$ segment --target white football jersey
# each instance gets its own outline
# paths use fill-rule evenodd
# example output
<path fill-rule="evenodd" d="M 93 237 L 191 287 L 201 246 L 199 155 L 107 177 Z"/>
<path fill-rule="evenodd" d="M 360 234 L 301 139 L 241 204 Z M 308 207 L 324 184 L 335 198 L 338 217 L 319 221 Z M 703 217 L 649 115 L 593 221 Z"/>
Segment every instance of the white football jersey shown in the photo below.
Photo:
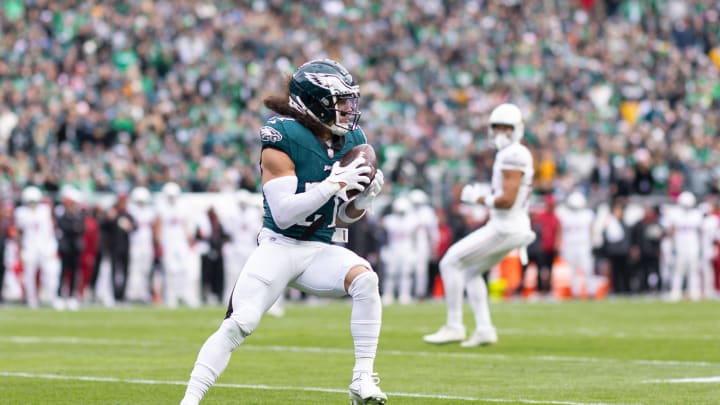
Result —
<path fill-rule="evenodd" d="M 130 243 L 134 246 L 147 246 L 151 247 L 153 243 L 153 225 L 155 222 L 157 216 L 153 207 L 149 206 L 129 205 L 128 211 L 135 221 L 138 228 L 130 234 Z"/>
<path fill-rule="evenodd" d="M 699 210 L 694 208 L 690 209 L 684 209 L 680 208 L 675 211 L 669 219 L 673 232 L 673 243 L 677 254 L 690 254 L 694 255 L 699 254 L 700 246 L 700 238 L 703 219 L 703 215 Z"/>
<path fill-rule="evenodd" d="M 592 246 L 592 229 L 595 215 L 592 210 L 586 208 L 578 210 L 569 209 L 558 211 L 558 216 L 560 220 L 562 229 L 562 243 L 564 249 L 571 249 L 574 247 L 579 247 L 588 248 Z"/>
<path fill-rule="evenodd" d="M 223 225 L 226 231 L 231 237 L 231 242 L 235 248 L 245 252 L 252 250 L 257 246 L 257 238 L 262 226 L 263 216 L 262 210 L 251 206 L 243 208 L 238 208 L 224 221 Z"/>
<path fill-rule="evenodd" d="M 438 220 L 434 209 L 428 205 L 421 206 L 413 213 L 416 218 L 418 228 L 415 234 L 415 245 L 417 249 L 423 252 L 427 251 L 431 252 L 438 240 Z"/>
<path fill-rule="evenodd" d="M 492 179 L 491 183 L 494 195 L 503 191 L 503 170 L 519 170 L 523 172 L 523 177 L 517 195 L 515 202 L 511 208 L 505 209 L 493 208 L 491 211 L 491 221 L 498 222 L 502 229 L 513 230 L 530 228 L 530 222 L 528 214 L 529 202 L 532 189 L 532 182 L 534 174 L 533 159 L 529 150 L 523 145 L 519 143 L 513 143 L 497 152 L 493 166 Z"/>
<path fill-rule="evenodd" d="M 411 215 L 401 215 L 394 213 L 384 216 L 383 223 L 387 233 L 388 243 L 388 248 L 392 249 L 395 252 L 401 252 L 404 254 L 412 254 L 413 250 L 414 236 L 417 229 L 417 220 Z"/>
<path fill-rule="evenodd" d="M 45 204 L 38 204 L 34 209 L 27 206 L 19 206 L 15 212 L 15 219 L 17 227 L 22 233 L 22 238 L 21 240 L 23 248 L 38 247 L 48 248 L 48 251 L 57 250 L 57 240 L 55 236 L 54 228 L 51 211 L 49 206 Z"/>
<path fill-rule="evenodd" d="M 189 234 L 190 213 L 185 210 L 177 201 L 174 205 L 168 204 L 163 204 L 162 208 L 159 210 L 159 214 L 161 229 L 160 239 L 163 246 L 168 247 L 175 247 L 180 248 L 187 247 Z"/>

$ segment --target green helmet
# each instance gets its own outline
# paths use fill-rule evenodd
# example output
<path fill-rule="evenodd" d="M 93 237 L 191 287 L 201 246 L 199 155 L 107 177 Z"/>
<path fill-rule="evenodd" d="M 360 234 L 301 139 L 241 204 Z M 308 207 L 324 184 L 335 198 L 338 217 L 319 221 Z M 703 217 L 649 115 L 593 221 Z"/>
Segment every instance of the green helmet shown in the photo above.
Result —
<path fill-rule="evenodd" d="M 295 109 L 316 119 L 337 135 L 342 135 L 357 128 L 361 113 L 358 109 L 358 101 L 360 96 L 359 87 L 355 82 L 351 74 L 338 62 L 328 59 L 318 59 L 306 63 L 299 67 L 293 75 L 289 85 L 289 104 Z M 345 101 L 339 108 L 338 104 L 341 100 Z"/>

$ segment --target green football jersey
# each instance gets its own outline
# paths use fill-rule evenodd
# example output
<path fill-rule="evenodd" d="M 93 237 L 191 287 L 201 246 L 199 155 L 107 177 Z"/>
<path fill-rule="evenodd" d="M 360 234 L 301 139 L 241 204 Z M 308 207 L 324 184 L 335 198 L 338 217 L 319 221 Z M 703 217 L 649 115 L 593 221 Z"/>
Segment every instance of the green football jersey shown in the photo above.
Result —
<path fill-rule="evenodd" d="M 289 117 L 275 116 L 266 121 L 265 125 L 260 130 L 262 148 L 275 148 L 287 154 L 295 164 L 295 170 L 298 181 L 296 193 L 302 193 L 324 180 L 329 176 L 333 164 L 337 161 L 349 150 L 355 146 L 367 143 L 366 136 L 360 128 L 349 132 L 345 135 L 345 144 L 340 152 L 335 152 L 316 138 L 312 132 L 294 119 Z M 270 208 L 266 200 L 264 202 L 264 217 L 263 226 L 286 236 L 297 239 L 302 239 L 307 230 L 315 221 L 319 221 L 319 228 L 306 240 L 319 241 L 329 243 L 335 230 L 337 210 L 341 201 L 338 197 L 334 197 L 304 220 L 286 229 L 280 229 L 274 221 Z"/>

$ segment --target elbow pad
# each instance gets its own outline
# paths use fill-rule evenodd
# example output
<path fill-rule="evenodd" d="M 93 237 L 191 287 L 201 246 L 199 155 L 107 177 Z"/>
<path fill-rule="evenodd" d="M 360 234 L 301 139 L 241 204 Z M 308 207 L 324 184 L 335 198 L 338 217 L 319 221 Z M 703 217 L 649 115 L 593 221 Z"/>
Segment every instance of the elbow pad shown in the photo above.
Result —
<path fill-rule="evenodd" d="M 296 176 L 285 176 L 270 180 L 263 187 L 263 191 L 274 221 L 279 228 L 286 229 L 302 221 L 321 207 L 340 190 L 340 186 L 336 183 L 325 181 L 318 183 L 308 190 L 302 193 L 296 194 L 298 180 Z"/>

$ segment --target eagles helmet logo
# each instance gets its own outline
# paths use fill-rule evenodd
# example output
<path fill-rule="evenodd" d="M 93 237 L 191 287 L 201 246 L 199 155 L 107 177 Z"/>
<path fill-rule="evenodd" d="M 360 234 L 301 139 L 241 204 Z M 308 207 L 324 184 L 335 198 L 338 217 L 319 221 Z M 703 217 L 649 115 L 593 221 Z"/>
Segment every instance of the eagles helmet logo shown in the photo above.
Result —
<path fill-rule="evenodd" d="M 350 86 L 341 78 L 336 75 L 325 73 L 309 72 L 305 72 L 305 76 L 308 80 L 315 85 L 329 90 L 333 95 L 340 94 L 353 94 L 359 92 L 359 86 Z"/>
<path fill-rule="evenodd" d="M 283 137 L 281 133 L 274 128 L 268 126 L 264 126 L 260 128 L 260 136 L 262 141 L 269 142 L 277 142 L 281 141 Z"/>

